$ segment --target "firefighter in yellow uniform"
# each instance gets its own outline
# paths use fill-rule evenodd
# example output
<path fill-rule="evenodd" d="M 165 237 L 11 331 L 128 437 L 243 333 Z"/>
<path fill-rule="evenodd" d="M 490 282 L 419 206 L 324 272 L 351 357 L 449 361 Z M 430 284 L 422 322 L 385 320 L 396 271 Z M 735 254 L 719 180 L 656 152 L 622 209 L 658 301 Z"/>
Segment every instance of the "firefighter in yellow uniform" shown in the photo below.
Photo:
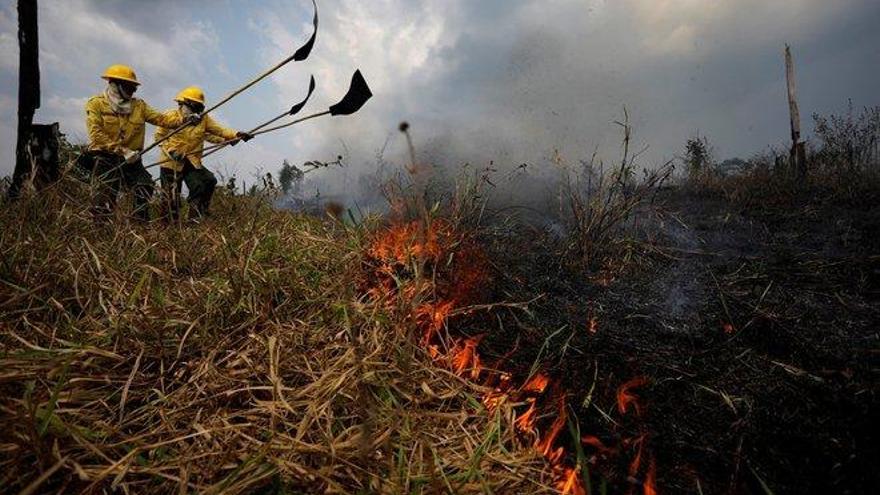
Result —
<path fill-rule="evenodd" d="M 133 69 L 124 65 L 112 65 L 100 76 L 108 82 L 104 92 L 89 99 L 85 105 L 87 134 L 89 139 L 88 150 L 79 157 L 77 164 L 101 181 L 99 197 L 94 211 L 100 215 L 109 214 L 115 206 L 120 189 L 131 189 L 134 194 L 134 215 L 137 220 L 149 221 L 149 201 L 153 193 L 153 179 L 145 169 L 139 155 L 144 146 L 145 134 L 145 124 L 175 128 L 186 122 L 193 124 L 200 120 L 199 115 L 186 118 L 179 115 L 166 115 L 154 109 L 142 100 L 133 96 L 140 84 Z"/>
<path fill-rule="evenodd" d="M 182 183 L 185 182 L 189 191 L 188 199 L 190 220 L 197 221 L 208 214 L 211 200 L 218 181 L 213 173 L 203 166 L 201 159 L 205 140 L 214 144 L 227 142 L 233 146 L 240 141 L 248 141 L 252 136 L 246 133 L 225 128 L 206 114 L 199 123 L 188 127 L 169 138 L 160 145 L 162 155 L 160 177 L 163 194 L 163 218 L 168 221 L 176 221 L 179 216 Z M 186 120 L 191 115 L 199 115 L 204 110 L 205 98 L 203 91 L 195 85 L 182 90 L 175 98 L 179 108 L 165 111 L 167 118 L 175 117 Z M 154 136 L 158 142 L 174 130 L 166 127 L 158 127 Z"/>

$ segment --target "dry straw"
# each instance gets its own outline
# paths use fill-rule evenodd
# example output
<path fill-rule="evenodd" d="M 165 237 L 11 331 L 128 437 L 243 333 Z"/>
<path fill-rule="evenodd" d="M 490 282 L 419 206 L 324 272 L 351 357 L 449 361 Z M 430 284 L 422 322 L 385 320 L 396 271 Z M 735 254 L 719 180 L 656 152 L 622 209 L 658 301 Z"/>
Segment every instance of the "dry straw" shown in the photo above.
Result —
<path fill-rule="evenodd" d="M 514 434 L 512 405 L 503 405 L 490 417 L 479 403 L 480 388 L 434 365 L 414 341 L 409 317 L 362 297 L 354 285 L 373 220 L 355 227 L 274 210 L 259 198 L 218 194 L 214 218 L 197 227 L 132 224 L 122 207 L 111 220 L 97 224 L 89 212 L 91 188 L 67 177 L 45 194 L 2 207 L 0 214 L 0 485 L 9 493 L 528 493 L 553 492 L 546 464 Z"/>

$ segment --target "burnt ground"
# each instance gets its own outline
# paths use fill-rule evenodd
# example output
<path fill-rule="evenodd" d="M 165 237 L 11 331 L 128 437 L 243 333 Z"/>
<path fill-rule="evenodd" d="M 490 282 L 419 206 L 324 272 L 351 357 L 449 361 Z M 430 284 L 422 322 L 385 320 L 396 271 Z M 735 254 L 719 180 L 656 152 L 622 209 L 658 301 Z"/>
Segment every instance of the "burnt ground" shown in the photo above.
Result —
<path fill-rule="evenodd" d="M 878 437 L 876 427 L 880 371 L 880 202 L 874 197 L 837 205 L 809 198 L 774 208 L 745 208 L 716 198 L 700 197 L 672 189 L 662 191 L 619 250 L 619 268 L 608 283 L 601 283 L 601 274 L 568 263 L 560 254 L 562 240 L 545 229 L 517 225 L 494 229 L 486 241 L 494 263 L 494 301 L 532 301 L 529 311 L 499 310 L 490 318 L 461 325 L 469 332 L 489 333 L 479 347 L 489 363 L 503 358 L 503 367 L 523 376 L 537 367 L 553 377 L 567 396 L 571 414 L 577 417 L 581 435 L 596 435 L 608 450 L 584 445 L 594 485 L 603 478 L 613 493 L 634 488 L 644 479 L 650 457 L 656 458 L 657 484 L 662 493 L 870 493 L 880 485 Z M 633 377 L 646 377 L 646 384 L 631 389 L 641 409 L 623 414 L 617 408 L 616 391 Z M 638 471 L 627 473 L 638 451 L 639 437 L 644 450 Z M 542 425 L 552 420 L 553 410 L 548 406 Z M 590 332 L 590 318 L 596 319 L 595 332 Z"/>

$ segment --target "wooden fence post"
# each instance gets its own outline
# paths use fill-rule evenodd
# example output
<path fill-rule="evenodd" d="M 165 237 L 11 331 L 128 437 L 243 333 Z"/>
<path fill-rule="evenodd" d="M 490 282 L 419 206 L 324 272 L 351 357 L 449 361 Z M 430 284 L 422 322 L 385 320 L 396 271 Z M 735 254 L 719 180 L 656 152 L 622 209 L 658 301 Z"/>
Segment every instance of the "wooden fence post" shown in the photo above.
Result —
<path fill-rule="evenodd" d="M 790 153 L 790 168 L 801 178 L 805 178 L 806 174 L 806 160 L 805 143 L 801 141 L 800 114 L 797 100 L 793 58 L 791 52 L 790 46 L 786 43 L 785 48 L 785 62 L 788 100 L 790 113 L 790 119 L 792 146 Z"/>

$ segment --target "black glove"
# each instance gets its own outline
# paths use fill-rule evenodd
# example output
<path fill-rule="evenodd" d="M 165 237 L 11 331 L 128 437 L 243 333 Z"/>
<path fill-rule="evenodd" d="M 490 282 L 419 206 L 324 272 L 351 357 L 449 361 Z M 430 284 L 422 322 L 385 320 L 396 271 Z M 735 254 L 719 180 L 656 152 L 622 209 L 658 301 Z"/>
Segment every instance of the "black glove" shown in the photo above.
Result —
<path fill-rule="evenodd" d="M 242 141 L 244 142 L 248 142 L 249 140 L 253 139 L 253 135 L 249 133 L 241 131 L 240 131 L 236 133 L 236 137 Z"/>
<path fill-rule="evenodd" d="M 127 164 L 135 163 L 140 157 L 139 153 L 136 151 L 127 149 L 123 151 L 124 163 Z"/>

